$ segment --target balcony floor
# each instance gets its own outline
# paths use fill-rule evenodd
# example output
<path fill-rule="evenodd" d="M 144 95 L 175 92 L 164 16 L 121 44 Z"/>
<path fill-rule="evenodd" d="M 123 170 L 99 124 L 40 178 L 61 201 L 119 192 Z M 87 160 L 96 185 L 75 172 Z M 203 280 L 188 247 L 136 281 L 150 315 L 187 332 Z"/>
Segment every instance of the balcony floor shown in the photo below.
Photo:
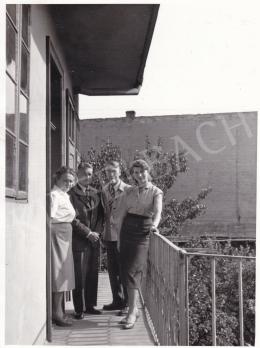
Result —
<path fill-rule="evenodd" d="M 154 341 L 149 328 L 144 311 L 139 300 L 138 306 L 141 314 L 133 329 L 127 330 L 122 329 L 119 323 L 122 317 L 117 316 L 115 311 L 105 311 L 100 315 L 86 315 L 83 320 L 73 320 L 73 326 L 69 328 L 61 328 L 54 325 L 53 328 L 53 341 L 48 344 L 55 345 L 125 345 L 138 345 L 142 346 L 149 345 L 155 345 Z M 110 303 L 112 299 L 108 275 L 105 273 L 100 273 L 99 276 L 98 303 L 97 307 L 98 309 L 102 308 L 104 304 Z M 66 304 L 67 312 L 72 315 L 73 311 L 73 306 L 71 302 Z"/>

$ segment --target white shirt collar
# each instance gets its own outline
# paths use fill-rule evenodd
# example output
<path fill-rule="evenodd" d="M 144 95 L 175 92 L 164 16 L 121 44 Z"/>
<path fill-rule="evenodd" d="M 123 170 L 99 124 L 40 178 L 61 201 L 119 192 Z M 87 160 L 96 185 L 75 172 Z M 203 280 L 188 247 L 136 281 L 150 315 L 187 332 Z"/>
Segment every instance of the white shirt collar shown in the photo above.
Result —
<path fill-rule="evenodd" d="M 78 182 L 78 186 L 81 188 L 84 193 L 85 193 L 87 189 L 88 188 L 84 186 Z"/>
<path fill-rule="evenodd" d="M 53 188 L 53 190 L 57 191 L 62 194 L 65 195 L 67 195 L 67 193 L 62 190 L 56 185 L 54 185 Z"/>
<path fill-rule="evenodd" d="M 113 186 L 111 182 L 110 185 L 112 185 L 115 191 L 116 192 L 119 188 L 121 191 L 121 185 L 122 181 L 120 179 L 119 182 L 114 185 Z"/>
<path fill-rule="evenodd" d="M 152 186 L 152 184 L 150 181 L 144 186 L 139 187 L 137 184 L 137 187 L 139 189 L 147 189 Z"/>

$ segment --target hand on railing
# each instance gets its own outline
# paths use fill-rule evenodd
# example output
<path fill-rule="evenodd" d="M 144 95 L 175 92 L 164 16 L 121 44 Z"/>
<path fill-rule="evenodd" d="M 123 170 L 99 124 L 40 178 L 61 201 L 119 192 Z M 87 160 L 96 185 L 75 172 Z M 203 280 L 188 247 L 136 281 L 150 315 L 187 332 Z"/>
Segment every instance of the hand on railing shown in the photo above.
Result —
<path fill-rule="evenodd" d="M 158 228 L 153 225 L 152 225 L 150 229 L 150 232 L 153 233 L 159 233 L 159 232 Z"/>

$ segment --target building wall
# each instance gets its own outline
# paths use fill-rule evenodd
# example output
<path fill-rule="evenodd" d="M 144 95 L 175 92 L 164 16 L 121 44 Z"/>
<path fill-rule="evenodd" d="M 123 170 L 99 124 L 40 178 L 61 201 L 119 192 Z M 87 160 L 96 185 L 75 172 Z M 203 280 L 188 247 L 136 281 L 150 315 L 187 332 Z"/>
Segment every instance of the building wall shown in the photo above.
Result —
<path fill-rule="evenodd" d="M 97 148 L 109 138 L 113 144 L 118 144 L 122 149 L 124 158 L 128 161 L 133 159 L 136 150 L 144 149 L 145 139 L 147 135 L 155 146 L 159 137 L 163 138 L 163 146 L 166 151 L 185 148 L 188 153 L 187 157 L 188 161 L 189 171 L 179 176 L 173 188 L 167 198 L 174 197 L 180 201 L 188 196 L 196 197 L 201 188 L 211 186 L 213 190 L 206 199 L 207 209 L 206 213 L 192 222 L 186 224 L 182 232 L 185 235 L 210 234 L 255 237 L 256 203 L 256 141 L 257 115 L 254 111 L 247 113 L 208 114 L 202 115 L 182 115 L 170 116 L 136 117 L 132 120 L 128 117 L 109 119 L 90 119 L 81 121 L 81 142 L 80 147 L 81 153 L 86 155 L 91 146 Z M 232 127 L 242 122 L 244 120 L 244 125 L 230 129 Z M 201 133 L 201 137 L 197 134 Z"/>
<path fill-rule="evenodd" d="M 62 51 L 56 38 L 46 6 L 34 5 L 31 8 L 31 47 L 30 70 L 30 95 L 29 118 L 29 183 L 28 202 L 18 202 L 11 199 L 6 199 L 6 315 L 5 319 L 6 335 L 6 344 L 42 344 L 46 338 L 46 35 L 50 36 L 66 73 L 66 65 L 62 57 Z M 71 88 L 69 77 L 65 73 L 65 88 Z M 65 163 L 65 157 L 62 162 Z"/>

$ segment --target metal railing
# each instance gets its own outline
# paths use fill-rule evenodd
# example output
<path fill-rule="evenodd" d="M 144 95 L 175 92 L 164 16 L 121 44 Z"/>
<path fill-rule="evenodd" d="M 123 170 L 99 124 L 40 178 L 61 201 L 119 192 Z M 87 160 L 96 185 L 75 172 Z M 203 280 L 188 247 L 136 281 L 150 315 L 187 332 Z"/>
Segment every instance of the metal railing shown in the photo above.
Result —
<path fill-rule="evenodd" d="M 238 262 L 238 287 L 239 309 L 239 330 L 240 334 L 239 341 L 242 347 L 244 344 L 244 324 L 243 301 L 243 281 L 242 277 L 243 261 L 248 260 L 255 260 L 256 257 L 213 254 L 198 252 L 188 252 L 178 247 L 163 236 L 158 233 L 151 235 L 146 277 L 143 281 L 142 290 L 142 296 L 146 307 L 152 320 L 158 341 L 159 345 L 189 345 L 189 265 L 192 257 L 205 257 L 211 264 L 211 275 L 212 329 L 212 345 L 217 345 L 216 312 L 216 259 L 220 258 L 234 260 Z"/>

